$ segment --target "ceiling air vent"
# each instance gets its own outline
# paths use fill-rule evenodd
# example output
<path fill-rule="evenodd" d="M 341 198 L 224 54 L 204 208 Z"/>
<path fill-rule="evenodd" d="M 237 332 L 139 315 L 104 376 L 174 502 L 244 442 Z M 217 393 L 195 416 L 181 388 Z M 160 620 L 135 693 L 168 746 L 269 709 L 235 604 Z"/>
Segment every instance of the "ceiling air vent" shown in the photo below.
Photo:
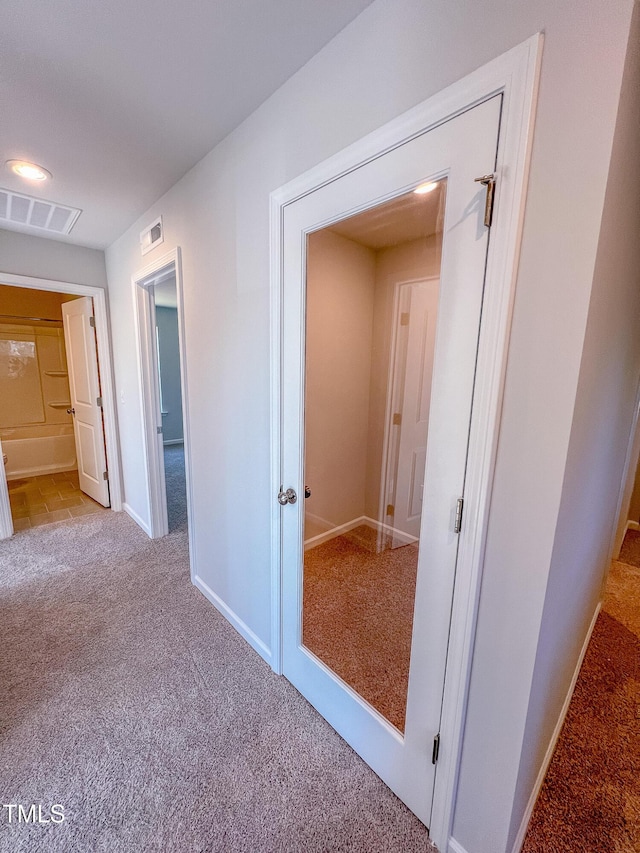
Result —
<path fill-rule="evenodd" d="M 14 192 L 0 187 L 0 224 L 9 227 L 13 225 L 24 226 L 62 235 L 68 235 L 71 231 L 82 210 Z"/>

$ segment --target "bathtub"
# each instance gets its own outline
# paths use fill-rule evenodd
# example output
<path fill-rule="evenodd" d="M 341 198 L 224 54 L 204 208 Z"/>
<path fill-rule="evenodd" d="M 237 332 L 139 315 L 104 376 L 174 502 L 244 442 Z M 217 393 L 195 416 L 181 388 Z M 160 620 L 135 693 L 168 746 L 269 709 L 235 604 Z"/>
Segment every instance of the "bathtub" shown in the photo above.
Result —
<path fill-rule="evenodd" d="M 65 472 L 77 468 L 74 434 L 72 425 L 49 425 L 45 426 L 6 428 L 0 429 L 0 437 L 3 453 L 7 456 L 6 471 L 7 480 L 13 480 L 24 477 Z"/>

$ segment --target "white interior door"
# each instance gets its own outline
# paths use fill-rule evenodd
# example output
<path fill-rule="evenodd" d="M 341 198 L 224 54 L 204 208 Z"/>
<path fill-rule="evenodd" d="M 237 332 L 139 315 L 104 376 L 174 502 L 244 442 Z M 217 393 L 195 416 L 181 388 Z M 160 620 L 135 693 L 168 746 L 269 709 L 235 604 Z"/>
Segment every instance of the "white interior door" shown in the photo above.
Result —
<path fill-rule="evenodd" d="M 110 506 L 102 409 L 92 299 L 87 296 L 63 304 L 62 309 L 65 343 L 69 375 L 69 380 L 80 489 L 105 507 Z"/>
<path fill-rule="evenodd" d="M 301 499 L 282 507 L 283 615 L 283 673 L 424 823 L 428 826 L 436 768 L 432 756 L 440 719 L 458 539 L 454 526 L 457 502 L 463 492 L 488 239 L 483 220 L 485 191 L 474 179 L 494 171 L 502 99 L 498 95 L 288 205 L 284 210 L 283 235 L 282 488 L 295 490 Z M 405 260 L 418 253 L 427 266 L 437 259 L 439 286 L 430 399 L 420 418 L 429 422 L 424 463 L 416 459 L 416 479 L 423 482 L 419 545 L 380 551 L 380 532 L 386 520 L 376 516 L 380 493 L 376 470 L 383 467 L 382 439 L 391 339 L 384 311 L 386 296 L 380 272 L 400 253 Z M 418 230 L 418 245 L 411 238 L 413 226 L 420 228 L 420 210 L 412 190 L 425 181 L 434 181 L 445 208 L 444 221 L 436 216 L 433 234 Z M 406 213 L 403 245 L 386 244 L 370 236 L 395 228 L 386 213 Z M 408 369 L 420 388 L 428 387 L 419 359 L 426 351 L 424 323 L 416 325 L 415 364 Z M 305 483 L 311 489 L 306 515 L 324 530 L 305 553 Z"/>
<path fill-rule="evenodd" d="M 400 547 L 413 539 L 419 539 L 422 508 L 435 338 L 439 288 L 439 281 L 433 279 L 428 281 L 405 283 L 400 288 L 398 311 L 394 320 L 397 324 L 391 414 L 389 426 L 391 458 L 388 462 L 389 475 L 387 508 L 393 509 L 386 523 L 393 532 L 393 547 Z M 397 443 L 397 457 L 394 451 Z"/>

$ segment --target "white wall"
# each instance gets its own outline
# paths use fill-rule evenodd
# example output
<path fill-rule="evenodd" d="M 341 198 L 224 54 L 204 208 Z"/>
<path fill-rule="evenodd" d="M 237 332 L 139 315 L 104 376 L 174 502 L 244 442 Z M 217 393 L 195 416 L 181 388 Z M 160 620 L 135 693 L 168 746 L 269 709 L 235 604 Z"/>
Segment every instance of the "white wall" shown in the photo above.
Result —
<path fill-rule="evenodd" d="M 640 9 L 636 4 L 613 147 L 612 166 L 608 180 L 600 234 L 568 456 L 542 619 L 511 836 L 517 831 L 516 817 L 523 809 L 560 712 L 592 615 L 601 596 L 603 575 L 609 566 L 627 449 L 633 423 L 640 362 L 640 158 Z"/>
<path fill-rule="evenodd" d="M 0 268 L 1 272 L 106 288 L 107 282 L 104 254 L 101 250 L 92 249 L 63 243 L 48 239 L 16 232 L 0 229 Z"/>
<path fill-rule="evenodd" d="M 572 427 L 632 0 L 604 4 L 598 0 L 467 0 L 452 4 L 446 0 L 377 0 L 162 198 L 106 252 L 113 328 L 127 502 L 145 518 L 148 512 L 140 449 L 141 416 L 136 377 L 131 275 L 143 265 L 137 240 L 140 229 L 160 213 L 165 219 L 165 248 L 180 245 L 183 251 L 187 359 L 192 431 L 195 563 L 199 575 L 268 649 L 270 642 L 269 512 L 275 496 L 269 474 L 269 192 L 539 30 L 546 38 L 496 471 L 454 831 L 455 839 L 470 853 L 500 853 L 506 849 L 511 822 L 518 823 L 526 790 L 513 799 L 520 773 L 530 788 L 529 768 L 520 759 Z M 564 662 L 576 655 L 561 633 L 554 633 L 554 654 Z M 614 480 L 619 459 L 604 460 L 607 481 Z M 573 444 L 578 457 L 594 446 Z M 621 426 L 607 423 L 605 433 Z"/>

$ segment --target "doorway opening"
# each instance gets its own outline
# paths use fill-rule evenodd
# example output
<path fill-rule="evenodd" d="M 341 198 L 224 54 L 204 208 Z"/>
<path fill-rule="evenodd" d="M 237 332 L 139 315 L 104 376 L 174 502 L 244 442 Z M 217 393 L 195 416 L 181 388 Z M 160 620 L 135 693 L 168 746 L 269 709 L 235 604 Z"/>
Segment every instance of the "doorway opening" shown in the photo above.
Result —
<path fill-rule="evenodd" d="M 88 321 L 94 319 L 92 298 L 0 285 L 0 433 L 14 530 L 26 529 L 94 512 L 110 505 L 102 409 L 94 326 Z"/>
<path fill-rule="evenodd" d="M 135 275 L 133 281 L 137 324 L 141 395 L 145 428 L 145 451 L 150 513 L 146 531 L 151 538 L 159 538 L 180 530 L 188 532 L 191 547 L 193 532 L 191 510 L 188 415 L 186 384 L 182 283 L 179 250 L 175 250 Z"/>
<path fill-rule="evenodd" d="M 0 535 L 3 539 L 18 531 L 111 508 L 121 509 L 120 471 L 118 463 L 104 292 L 99 288 L 0 274 L 0 439 L 3 456 L 0 503 L 3 507 Z"/>
<path fill-rule="evenodd" d="M 157 282 L 153 287 L 155 310 L 158 375 L 161 410 L 165 476 L 165 493 L 167 504 L 168 530 L 172 532 L 187 524 L 186 472 L 184 454 L 184 427 L 182 405 L 182 387 L 180 371 L 180 352 L 175 271 L 168 279 Z"/>

